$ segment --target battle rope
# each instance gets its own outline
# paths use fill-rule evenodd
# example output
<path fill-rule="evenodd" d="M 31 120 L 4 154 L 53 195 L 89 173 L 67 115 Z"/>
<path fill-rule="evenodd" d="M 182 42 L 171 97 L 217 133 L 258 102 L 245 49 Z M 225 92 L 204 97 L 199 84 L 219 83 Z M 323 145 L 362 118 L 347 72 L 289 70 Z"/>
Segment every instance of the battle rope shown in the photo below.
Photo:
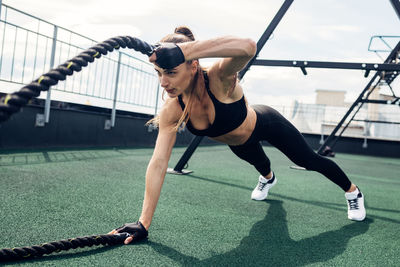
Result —
<path fill-rule="evenodd" d="M 13 261 L 33 258 L 34 257 L 38 257 L 55 252 L 59 252 L 63 250 L 75 249 L 79 247 L 81 248 L 89 246 L 90 247 L 94 245 L 115 245 L 122 244 L 126 238 L 130 236 L 130 234 L 125 232 L 124 233 L 101 235 L 97 235 L 82 237 L 73 238 L 59 241 L 56 241 L 28 247 L 23 247 L 8 249 L 0 249 L 0 262 Z"/>
<path fill-rule="evenodd" d="M 149 56 L 153 53 L 154 46 L 147 43 L 137 38 L 128 36 L 120 36 L 118 37 L 111 38 L 88 49 L 82 52 L 77 56 L 44 74 L 29 84 L 23 87 L 18 91 L 0 98 L 0 122 L 7 120 L 12 114 L 18 112 L 20 108 L 26 105 L 31 99 L 40 95 L 41 91 L 47 91 L 51 86 L 55 85 L 60 81 L 66 80 L 66 76 L 72 75 L 74 71 L 79 72 L 84 67 L 95 60 L 95 58 L 100 58 L 101 56 L 113 51 L 115 49 L 124 48 L 128 47 Z"/>

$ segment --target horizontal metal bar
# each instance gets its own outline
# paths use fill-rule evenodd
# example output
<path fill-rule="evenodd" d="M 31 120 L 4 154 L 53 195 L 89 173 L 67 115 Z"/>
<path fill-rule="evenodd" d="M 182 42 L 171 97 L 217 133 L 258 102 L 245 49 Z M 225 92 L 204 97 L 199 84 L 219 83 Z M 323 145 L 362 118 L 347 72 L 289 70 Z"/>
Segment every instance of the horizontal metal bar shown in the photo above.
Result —
<path fill-rule="evenodd" d="M 44 37 L 50 39 L 54 38 L 53 37 L 37 32 L 34 31 L 6 21 L 0 19 L 0 22 L 4 22 L 3 23 L 26 31 L 36 35 Z M 120 52 L 125 56 L 131 58 L 145 64 L 149 66 L 152 66 L 153 64 L 149 62 L 133 56 L 124 52 Z M 83 50 L 88 49 L 83 47 L 82 47 L 63 41 L 58 39 L 57 42 L 67 45 L 71 47 Z M 83 38 L 85 38 L 85 37 L 74 32 L 70 32 L 77 35 Z M 98 43 L 97 41 L 93 41 L 92 39 L 86 38 L 89 42 L 90 41 Z M 105 58 L 109 58 L 110 60 L 114 60 L 109 57 L 105 57 Z M 51 25 L 56 26 L 55 24 L 51 24 Z M 63 29 L 67 31 L 69 30 Z M 117 62 L 116 60 L 113 61 Z M 61 28 L 58 26 L 57 26 L 57 27 Z"/>
<path fill-rule="evenodd" d="M 2 22 L 17 29 L 20 29 L 36 35 L 39 36 L 49 39 L 49 40 L 54 38 L 46 35 L 36 32 L 20 26 L 16 25 L 12 23 L 1 20 L 0 21 L 1 22 Z M 127 64 L 123 63 L 120 64 L 131 69 L 145 73 L 150 75 L 156 77 L 156 74 L 152 72 L 145 71 Z M 130 55 L 123 52 L 120 53 L 125 56 L 131 58 L 146 65 L 151 66 L 153 65 L 150 63 Z M 57 42 L 78 49 L 85 50 L 86 48 L 81 47 L 65 42 L 66 41 L 57 40 Z M 105 54 L 104 58 L 112 62 L 117 62 L 117 60 L 113 59 Z"/>
<path fill-rule="evenodd" d="M 368 47 L 368 51 L 375 52 L 388 52 L 392 51 L 392 49 L 388 43 L 383 39 L 388 38 L 395 38 L 400 39 L 400 36 L 388 35 L 375 35 L 371 37 L 370 40 Z M 379 39 L 390 49 L 371 49 L 372 43 L 375 39 Z"/>
<path fill-rule="evenodd" d="M 396 105 L 400 105 L 400 99 L 388 100 L 382 100 L 368 99 L 364 99 L 366 100 L 362 100 L 360 101 L 364 103 L 377 104 L 385 104 Z"/>
<path fill-rule="evenodd" d="M 25 28 L 9 22 L 7 21 L 0 20 L 0 22 L 4 23 L 5 24 L 9 25 L 13 27 L 21 29 L 31 33 L 36 34 L 43 37 L 47 38 L 52 39 L 52 37 L 48 36 L 32 30 Z"/>
<path fill-rule="evenodd" d="M 370 120 L 365 120 L 353 119 L 353 121 L 362 122 L 375 123 L 390 124 L 400 124 L 400 122 L 394 122 L 386 121 Z"/>
<path fill-rule="evenodd" d="M 85 39 L 92 41 L 96 43 L 98 43 L 98 41 L 91 39 L 85 36 L 78 33 L 72 31 L 61 26 L 56 25 L 50 22 L 37 17 L 20 10 L 12 7 L 8 5 L 4 4 L 2 5 L 12 10 L 17 11 L 17 12 L 30 17 L 38 20 L 53 26 L 57 26 L 60 29 L 64 30 L 68 32 L 70 32 Z"/>
<path fill-rule="evenodd" d="M 109 101 L 113 100 L 110 98 L 100 97 L 92 94 L 78 93 L 69 91 L 65 91 L 57 87 L 57 85 L 52 87 L 52 90 L 54 90 L 65 93 L 71 94 L 75 94 L 83 96 L 94 97 L 92 98 L 99 99 Z M 154 108 L 154 105 L 138 104 L 132 101 L 118 100 L 118 103 L 129 104 L 141 107 L 148 108 Z M 14 84 L 25 85 L 24 83 L 7 80 L 0 78 L 0 81 Z M 5 92 L 0 92 L 0 94 L 3 93 Z"/>
<path fill-rule="evenodd" d="M 253 65 L 264 66 L 290 67 L 309 68 L 326 68 L 349 69 L 373 70 L 380 71 L 400 71 L 400 64 L 392 64 L 382 63 L 384 64 L 376 63 L 361 63 L 339 62 L 333 62 L 311 61 L 285 60 L 271 60 L 259 59 L 254 61 Z"/>

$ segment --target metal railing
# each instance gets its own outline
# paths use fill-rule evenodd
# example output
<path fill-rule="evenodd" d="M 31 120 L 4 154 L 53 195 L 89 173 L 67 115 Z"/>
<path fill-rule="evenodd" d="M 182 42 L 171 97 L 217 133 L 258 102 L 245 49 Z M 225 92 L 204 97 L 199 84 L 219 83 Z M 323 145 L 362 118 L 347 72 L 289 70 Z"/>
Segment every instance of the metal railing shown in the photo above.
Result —
<path fill-rule="evenodd" d="M 377 105 L 369 104 L 372 106 L 365 105 L 357 114 L 347 129 L 343 134 L 343 136 L 363 138 L 366 139 L 370 138 L 390 140 L 400 140 L 400 107 L 397 105 Z M 302 133 L 321 134 L 321 142 L 328 135 L 329 135 L 349 108 L 346 106 L 330 106 L 314 104 L 308 104 L 296 103 L 291 106 L 272 106 L 297 127 Z"/>
<path fill-rule="evenodd" d="M 47 98 L 44 118 L 48 123 L 51 99 L 75 103 L 104 107 L 112 109 L 110 122 L 110 126 L 114 126 L 116 109 L 152 114 L 157 113 L 157 109 L 161 100 L 158 81 L 151 64 L 137 57 L 119 51 L 103 57 L 99 60 L 94 62 L 80 72 L 75 73 L 65 81 L 59 83 L 52 88 L 52 92 L 40 98 Z M 0 92 L 11 93 L 35 79 L 53 67 L 63 63 L 97 42 L 89 38 L 6 5 L 0 5 Z M 327 107 L 320 105 L 297 104 L 293 107 L 274 106 L 301 131 L 308 133 L 327 134 L 346 112 L 349 107 Z M 376 138 L 400 139 L 400 119 L 398 106 L 380 107 L 379 113 L 374 113 L 364 108 L 357 116 L 351 131 L 345 132 L 344 136 L 366 136 Z"/>
<path fill-rule="evenodd" d="M 75 56 L 98 42 L 74 32 L 31 15 L 4 4 L 0 2 L 1 10 L 0 23 L 0 92 L 9 93 L 39 77 L 41 74 Z M 51 100 L 55 100 L 103 107 L 113 109 L 112 126 L 114 125 L 115 113 L 116 109 L 152 114 L 157 113 L 158 102 L 160 98 L 159 85 L 157 77 L 151 64 L 139 58 L 124 52 L 119 51 L 107 55 L 89 65 L 81 71 L 52 87 L 52 92 L 47 93 L 45 117 L 48 123 Z M 46 98 L 42 94 L 39 98 Z"/>

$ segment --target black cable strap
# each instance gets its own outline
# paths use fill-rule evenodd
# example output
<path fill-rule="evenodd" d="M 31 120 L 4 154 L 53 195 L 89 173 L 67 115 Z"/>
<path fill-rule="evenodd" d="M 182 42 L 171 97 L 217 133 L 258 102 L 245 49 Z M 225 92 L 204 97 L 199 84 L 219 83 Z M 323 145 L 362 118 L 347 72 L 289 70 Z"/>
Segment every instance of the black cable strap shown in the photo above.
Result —
<path fill-rule="evenodd" d="M 75 249 L 79 247 L 81 248 L 89 246 L 90 247 L 94 245 L 115 245 L 122 244 L 126 238 L 130 236 L 130 233 L 124 233 L 101 235 L 97 235 L 81 237 L 74 238 L 37 245 L 31 246 L 14 248 L 10 249 L 0 249 L 0 262 L 13 261 L 33 258 L 34 257 L 38 257 L 55 252 L 59 252 L 63 250 Z"/>
<path fill-rule="evenodd" d="M 82 67 L 86 67 L 90 63 L 101 56 L 120 48 L 130 48 L 149 56 L 153 53 L 154 46 L 137 38 L 128 36 L 121 36 L 117 37 L 111 38 L 88 49 L 82 52 L 78 55 L 46 73 L 22 88 L 18 91 L 0 98 L 0 122 L 8 120 L 11 115 L 17 112 L 33 98 L 38 97 L 42 91 L 47 91 L 51 86 L 55 85 L 60 81 L 66 80 L 66 76 L 71 76 L 75 72 L 81 71 Z"/>

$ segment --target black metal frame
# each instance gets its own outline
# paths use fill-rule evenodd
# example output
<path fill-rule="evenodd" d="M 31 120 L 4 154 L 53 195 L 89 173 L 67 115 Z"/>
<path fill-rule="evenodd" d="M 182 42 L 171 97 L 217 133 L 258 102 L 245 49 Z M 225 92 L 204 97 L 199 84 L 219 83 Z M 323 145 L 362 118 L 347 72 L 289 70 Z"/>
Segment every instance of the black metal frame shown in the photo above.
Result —
<path fill-rule="evenodd" d="M 356 121 L 354 118 L 364 103 L 383 104 L 395 104 L 399 105 L 399 97 L 396 96 L 390 85 L 397 77 L 400 73 L 397 71 L 385 71 L 381 70 L 377 71 L 373 77 L 347 112 L 335 128 L 321 146 L 318 150 L 318 154 L 324 155 L 324 151 L 329 147 L 332 149 L 352 121 Z M 389 102 L 382 100 L 372 100 L 368 99 L 368 98 L 377 86 L 383 80 L 390 88 L 392 92 L 394 100 Z M 384 62 L 384 64 L 392 64 L 396 66 L 400 66 L 400 40 L 396 46 L 391 52 Z M 389 0 L 399 19 L 400 19 L 400 0 Z M 335 135 L 343 125 L 348 117 L 352 114 L 353 112 L 353 116 L 350 119 L 342 129 L 342 130 L 336 137 Z M 379 79 L 372 88 L 371 86 L 377 78 Z M 391 124 L 397 124 L 395 121 Z"/>
<path fill-rule="evenodd" d="M 249 69 L 250 67 L 256 59 L 262 49 L 283 17 L 293 2 L 295 0 L 285 0 L 281 7 L 278 11 L 269 25 L 263 34 L 260 38 L 257 43 L 257 51 L 255 55 L 248 63 L 239 73 L 238 78 L 241 80 Z"/>
<path fill-rule="evenodd" d="M 169 168 L 168 167 L 167 172 L 171 174 L 178 174 L 182 175 L 191 173 L 194 171 L 187 170 L 183 170 L 188 161 L 200 143 L 203 139 L 203 136 L 195 136 L 192 140 L 190 144 L 178 162 L 174 168 Z"/>
<path fill-rule="evenodd" d="M 400 65 L 395 64 L 383 63 L 362 63 L 340 62 L 333 62 L 311 61 L 287 60 L 268 60 L 263 59 L 259 60 L 255 60 L 253 65 L 262 66 L 290 67 L 296 67 L 301 68 L 305 76 L 307 73 L 305 69 L 308 68 L 322 68 L 345 69 L 357 69 L 366 71 L 366 76 L 368 76 L 369 71 L 373 70 L 376 71 L 400 71 Z"/>
<path fill-rule="evenodd" d="M 396 13 L 400 20 L 400 0 L 390 0 L 391 3 L 393 8 L 394 9 Z"/>
<path fill-rule="evenodd" d="M 238 78 L 241 80 L 255 60 L 261 50 L 270 37 L 277 26 L 287 11 L 294 0 L 285 0 L 281 7 L 257 43 L 257 50 L 256 54 L 252 59 L 245 67 L 242 71 L 239 72 Z M 193 172 L 191 171 L 183 171 L 183 168 L 186 164 L 196 149 L 199 144 L 200 144 L 204 137 L 202 136 L 195 136 L 191 143 L 179 161 L 177 165 L 173 168 L 168 168 L 167 172 L 173 174 L 185 174 Z"/>
<path fill-rule="evenodd" d="M 383 64 L 375 63 L 334 62 L 307 61 L 285 60 L 270 60 L 256 59 L 259 53 L 264 46 L 294 0 L 285 0 L 281 7 L 257 43 L 257 50 L 256 54 L 239 74 L 239 79 L 242 79 L 252 65 L 265 66 L 299 67 L 305 76 L 307 73 L 306 68 L 326 68 L 349 69 L 355 69 L 366 70 L 364 75 L 366 78 L 371 70 L 377 71 L 367 85 L 342 119 L 318 150 L 318 154 L 323 154 L 324 149 L 329 145 L 333 147 L 339 138 L 347 128 L 351 121 L 357 121 L 353 119 L 364 103 L 387 104 L 400 105 L 400 98 L 394 95 L 392 88 L 394 100 L 389 102 L 382 100 L 372 100 L 368 99 L 369 96 L 379 83 L 384 80 L 390 88 L 391 83 L 400 73 L 400 64 L 398 64 L 398 60 L 400 53 L 400 42 L 397 44 Z M 172 169 L 168 169 L 168 173 L 179 174 L 185 174 L 193 172 L 182 170 L 202 140 L 204 136 L 195 136 L 176 166 Z M 400 0 L 389 0 L 391 3 L 400 20 Z M 336 138 L 334 137 L 346 120 L 351 114 L 356 107 L 357 109 L 351 118 Z M 378 82 L 371 88 L 374 82 L 378 78 Z M 379 122 L 377 121 L 369 121 L 372 122 Z"/>
<path fill-rule="evenodd" d="M 383 100 L 373 100 L 367 99 L 375 89 L 379 83 L 383 80 L 390 86 L 391 82 L 399 75 L 399 72 L 395 71 L 392 72 L 378 71 L 375 74 L 346 113 L 338 124 L 318 150 L 318 153 L 322 155 L 324 151 L 328 146 L 332 149 L 349 125 L 354 119 L 356 115 L 361 108 L 364 103 L 381 104 L 398 104 L 400 99 L 393 94 L 394 100 L 389 103 Z M 391 62 L 396 62 L 399 56 L 400 48 L 400 41 L 389 55 L 384 62 L 388 64 Z M 343 125 L 347 119 L 352 113 L 353 115 L 343 128 L 337 137 L 336 134 Z M 400 63 L 395 65 L 400 66 Z M 355 111 L 353 114 L 354 109 Z"/>

